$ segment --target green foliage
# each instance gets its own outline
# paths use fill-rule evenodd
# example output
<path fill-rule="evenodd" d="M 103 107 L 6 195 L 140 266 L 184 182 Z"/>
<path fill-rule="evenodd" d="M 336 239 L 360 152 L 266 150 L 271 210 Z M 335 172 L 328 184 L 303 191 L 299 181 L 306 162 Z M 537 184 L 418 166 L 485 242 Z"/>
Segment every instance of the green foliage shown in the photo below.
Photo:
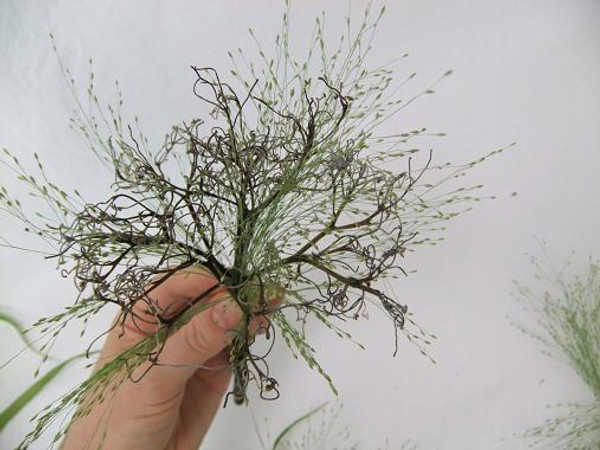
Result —
<path fill-rule="evenodd" d="M 286 427 L 284 429 L 275 439 L 271 450 L 280 450 L 284 446 L 283 442 L 294 430 L 298 426 L 306 421 L 324 408 L 328 404 L 324 404 L 315 408 L 304 415 L 295 420 Z"/>
<path fill-rule="evenodd" d="M 53 368 L 40 377 L 28 388 L 22 393 L 7 407 L 0 413 L 0 431 L 2 431 L 21 410 L 28 404 L 35 399 L 42 390 L 72 362 L 85 356 L 85 354 L 80 354 L 59 363 Z M 13 315 L 6 312 L 0 312 L 0 321 L 8 324 L 17 332 L 25 344 L 27 348 L 43 357 L 44 361 L 49 356 L 41 352 L 27 336 L 25 328 L 22 325 Z"/>
<path fill-rule="evenodd" d="M 350 428 L 346 426 L 340 426 L 339 421 L 342 410 L 341 404 L 330 404 L 326 403 L 315 408 L 292 422 L 274 439 L 273 444 L 268 450 L 359 450 L 361 446 L 352 435 Z M 408 450 L 417 450 L 417 446 L 412 440 L 408 440 L 398 446 L 392 447 L 386 444 L 385 449 Z"/>
<path fill-rule="evenodd" d="M 522 283 L 516 283 L 515 296 L 527 309 L 538 317 L 539 329 L 534 330 L 517 324 L 521 330 L 543 344 L 546 353 L 566 361 L 588 387 L 594 398 L 590 404 L 568 403 L 556 406 L 563 411 L 561 415 L 527 431 L 526 436 L 531 439 L 531 446 L 538 448 L 546 448 L 588 450 L 600 448 L 600 262 L 590 261 L 587 274 L 582 277 L 570 277 L 564 269 L 559 271 L 532 257 L 535 272 L 536 285 L 532 287 Z"/>
<path fill-rule="evenodd" d="M 8 312 L 4 312 L 0 310 L 0 322 L 4 323 L 8 325 L 16 331 L 27 348 L 39 354 L 39 355 L 44 356 L 41 350 L 37 349 L 33 342 L 29 338 L 26 332 L 26 329 L 18 319 Z M 5 366 L 3 364 L 0 368 Z"/>
<path fill-rule="evenodd" d="M 0 431 L 2 431 L 9 423 L 23 408 L 37 397 L 39 393 L 61 373 L 62 373 L 69 364 L 78 359 L 85 357 L 87 354 L 81 354 L 72 357 L 58 364 L 39 378 L 23 392 L 7 407 L 0 413 Z"/>

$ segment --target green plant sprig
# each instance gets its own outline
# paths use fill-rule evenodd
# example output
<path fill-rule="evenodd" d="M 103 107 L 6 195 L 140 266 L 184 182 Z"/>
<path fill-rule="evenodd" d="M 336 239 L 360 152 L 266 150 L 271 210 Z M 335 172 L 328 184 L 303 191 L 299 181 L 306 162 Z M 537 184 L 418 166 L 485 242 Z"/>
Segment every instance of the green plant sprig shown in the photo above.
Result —
<path fill-rule="evenodd" d="M 332 449 L 341 450 L 358 450 L 362 448 L 348 426 L 343 426 L 340 422 L 343 406 L 340 402 L 326 403 L 318 406 L 293 421 L 282 430 L 273 440 L 272 445 L 265 445 L 263 438 L 258 434 L 265 450 L 328 450 Z M 417 450 L 418 446 L 411 438 L 394 447 L 399 450 Z M 391 448 L 387 444 L 384 448 Z"/>

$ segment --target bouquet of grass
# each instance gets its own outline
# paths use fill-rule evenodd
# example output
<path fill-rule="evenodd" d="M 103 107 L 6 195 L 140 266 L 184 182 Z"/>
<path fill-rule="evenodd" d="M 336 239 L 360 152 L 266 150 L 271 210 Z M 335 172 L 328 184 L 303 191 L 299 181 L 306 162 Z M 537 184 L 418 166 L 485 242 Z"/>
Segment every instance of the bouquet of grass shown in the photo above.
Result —
<path fill-rule="evenodd" d="M 405 305 L 383 288 L 383 282 L 407 274 L 402 261 L 421 245 L 437 245 L 446 222 L 483 198 L 475 192 L 481 185 L 460 186 L 453 182 L 500 149 L 464 165 L 434 163 L 432 150 L 423 141 L 428 137 L 444 135 L 421 128 L 383 135 L 376 130 L 419 98 L 433 93 L 440 79 L 412 96 L 402 97 L 400 89 L 414 80 L 415 72 L 398 81 L 390 65 L 372 69 L 366 64 L 372 40 L 385 7 L 375 13 L 369 4 L 357 26 L 347 17 L 347 29 L 334 49 L 324 40 L 323 16 L 317 17 L 308 54 L 298 58 L 290 54 L 289 13 L 285 13 L 281 31 L 276 35 L 273 59 L 260 47 L 252 59 L 242 50 L 230 53 L 232 69 L 225 75 L 210 67 L 193 67 L 193 93 L 212 113 L 174 125 L 160 146 L 149 142 L 136 122 L 128 126 L 121 115 L 121 104 L 103 106 L 95 94 L 93 72 L 87 90 L 91 108 L 85 108 L 68 69 L 61 64 L 78 109 L 71 123 L 103 166 L 115 176 L 104 201 L 91 203 L 78 191 L 66 191 L 50 180 L 36 153 L 37 174 L 32 174 L 7 148 L 2 161 L 47 209 L 33 212 L 1 186 L 0 209 L 21 221 L 25 232 L 38 235 L 42 245 L 35 250 L 55 261 L 62 276 L 72 278 L 79 293 L 73 303 L 55 316 L 42 318 L 33 326 L 43 334 L 46 350 L 70 322 L 86 322 L 104 308 L 116 307 L 120 314 L 114 326 L 122 326 L 128 318 L 153 320 L 158 329 L 103 367 L 86 381 L 43 411 L 23 445 L 33 442 L 57 416 L 84 401 L 88 405 L 103 401 L 106 388 L 114 389 L 144 363 L 161 364 L 161 351 L 169 337 L 207 307 L 202 294 L 177 311 L 165 310 L 151 298 L 152 291 L 175 274 L 198 265 L 211 272 L 227 289 L 243 313 L 242 324 L 234 331 L 229 360 L 236 377 L 231 393 L 237 403 L 246 403 L 248 386 L 255 385 L 263 398 L 276 398 L 281 388 L 267 365 L 269 351 L 257 353 L 249 326 L 255 317 L 267 317 L 267 342 L 280 335 L 296 358 L 302 358 L 336 388 L 315 358 L 316 349 L 308 342 L 304 325 L 312 317 L 343 338 L 351 338 L 341 327 L 344 321 L 360 319 L 368 307 L 377 307 L 388 316 L 396 343 L 402 333 L 423 351 L 432 337 L 417 326 Z M 284 292 L 286 299 L 274 308 L 270 299 Z M 18 243 L 3 241 L 4 246 L 19 247 Z M 79 407 L 78 416 L 89 409 Z M 133 317 L 142 310 L 145 317 Z"/>

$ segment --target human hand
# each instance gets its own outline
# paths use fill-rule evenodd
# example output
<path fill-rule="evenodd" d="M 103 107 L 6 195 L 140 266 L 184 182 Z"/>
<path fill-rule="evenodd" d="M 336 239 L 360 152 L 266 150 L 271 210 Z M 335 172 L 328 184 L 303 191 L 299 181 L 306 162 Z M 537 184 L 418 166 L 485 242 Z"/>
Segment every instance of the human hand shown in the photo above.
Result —
<path fill-rule="evenodd" d="M 161 365 L 152 367 L 139 383 L 128 379 L 116 391 L 114 398 L 97 405 L 87 415 L 76 420 L 69 429 L 61 449 L 70 450 L 98 447 L 101 442 L 104 450 L 196 450 L 202 442 L 227 390 L 232 375 L 228 362 L 228 343 L 243 314 L 228 292 L 209 272 L 199 267 L 178 272 L 153 290 L 150 296 L 159 307 L 171 311 L 184 306 L 203 292 L 214 289 L 203 301 L 217 303 L 195 316 L 168 339 L 160 356 Z M 124 327 L 115 327 L 109 334 L 95 370 L 158 328 L 157 323 L 135 322 L 129 317 Z M 250 333 L 262 332 L 266 324 L 266 318 L 258 317 L 251 322 Z M 139 306 L 137 315 L 141 317 L 147 305 L 138 301 L 134 309 Z"/>

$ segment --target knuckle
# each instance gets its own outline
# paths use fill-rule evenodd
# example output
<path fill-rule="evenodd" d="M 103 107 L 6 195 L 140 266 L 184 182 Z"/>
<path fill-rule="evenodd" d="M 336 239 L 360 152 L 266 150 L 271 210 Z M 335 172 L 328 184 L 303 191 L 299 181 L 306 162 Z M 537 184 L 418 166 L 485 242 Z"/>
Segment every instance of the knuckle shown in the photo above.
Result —
<path fill-rule="evenodd" d="M 192 320 L 191 322 L 184 326 L 184 339 L 186 344 L 193 353 L 203 357 L 210 357 L 221 348 L 219 345 L 221 340 L 218 335 L 217 330 L 212 325 L 209 320 Z"/>

